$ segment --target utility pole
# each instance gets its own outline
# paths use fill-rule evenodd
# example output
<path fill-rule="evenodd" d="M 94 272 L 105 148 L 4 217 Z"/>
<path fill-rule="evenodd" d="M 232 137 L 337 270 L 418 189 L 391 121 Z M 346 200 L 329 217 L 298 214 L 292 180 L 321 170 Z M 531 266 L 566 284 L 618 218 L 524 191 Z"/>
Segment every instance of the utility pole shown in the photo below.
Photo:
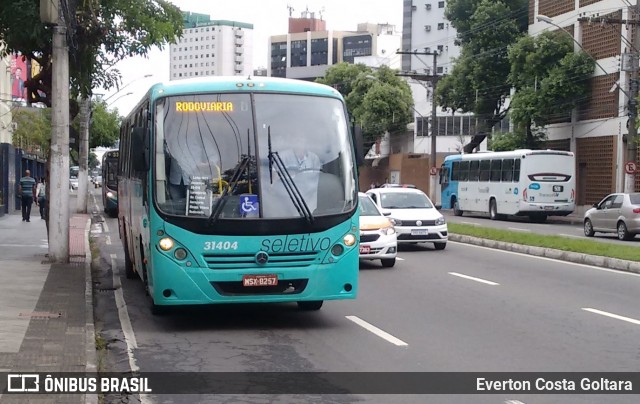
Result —
<path fill-rule="evenodd" d="M 437 175 L 438 171 L 437 164 L 437 145 L 436 141 L 437 131 L 437 109 L 435 95 L 435 91 L 438 79 L 437 73 L 437 60 L 438 52 L 425 51 L 421 52 L 416 51 L 408 52 L 397 51 L 396 54 L 429 55 L 433 55 L 433 65 L 431 75 L 420 75 L 425 79 L 431 82 L 431 123 L 430 127 L 431 144 L 430 173 L 429 190 L 430 198 L 434 204 L 437 204 Z M 412 77 L 416 78 L 416 75 L 411 75 L 403 74 Z"/>
<path fill-rule="evenodd" d="M 49 184 L 50 197 L 49 222 L 49 257 L 51 262 L 66 263 L 69 259 L 69 56 L 67 44 L 67 29 L 63 13 L 59 13 L 57 23 L 53 28 L 52 71 L 52 123 L 51 158 Z"/>
<path fill-rule="evenodd" d="M 80 117 L 79 150 L 79 167 L 78 182 L 79 180 L 77 199 L 77 204 L 76 209 L 78 213 L 87 213 L 88 183 L 88 160 L 90 116 L 91 101 L 89 97 L 82 96 L 80 100 Z"/>

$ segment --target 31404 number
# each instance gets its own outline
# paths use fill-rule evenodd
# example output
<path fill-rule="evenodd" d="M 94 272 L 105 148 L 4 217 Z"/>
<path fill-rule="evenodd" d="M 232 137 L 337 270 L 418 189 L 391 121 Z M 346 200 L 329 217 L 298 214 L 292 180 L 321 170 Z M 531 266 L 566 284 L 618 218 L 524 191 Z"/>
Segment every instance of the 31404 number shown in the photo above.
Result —
<path fill-rule="evenodd" d="M 238 242 L 236 241 L 232 242 L 228 241 L 221 242 L 223 241 L 216 242 L 214 241 L 212 242 L 205 242 L 204 245 L 204 250 L 237 250 L 238 246 Z"/>

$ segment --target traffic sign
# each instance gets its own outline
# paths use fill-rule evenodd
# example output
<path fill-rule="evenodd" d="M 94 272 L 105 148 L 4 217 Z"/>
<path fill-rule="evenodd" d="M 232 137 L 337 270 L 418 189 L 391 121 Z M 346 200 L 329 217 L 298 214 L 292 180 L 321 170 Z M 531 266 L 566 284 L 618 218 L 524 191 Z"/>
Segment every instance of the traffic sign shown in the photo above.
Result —
<path fill-rule="evenodd" d="M 431 167 L 430 171 L 430 175 L 435 176 L 437 173 L 437 167 Z"/>
<path fill-rule="evenodd" d="M 634 174 L 637 170 L 637 164 L 634 162 L 630 161 L 625 163 L 625 172 L 628 174 Z"/>

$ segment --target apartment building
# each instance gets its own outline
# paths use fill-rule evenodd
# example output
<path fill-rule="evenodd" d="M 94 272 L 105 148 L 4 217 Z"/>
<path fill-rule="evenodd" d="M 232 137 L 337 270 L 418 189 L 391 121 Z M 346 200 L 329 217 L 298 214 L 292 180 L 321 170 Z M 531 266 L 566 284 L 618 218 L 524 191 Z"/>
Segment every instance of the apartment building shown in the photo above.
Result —
<path fill-rule="evenodd" d="M 403 18 L 402 51 L 437 53 L 435 76 L 447 75 L 453 67 L 454 59 L 460 55 L 461 48 L 455 44 L 457 32 L 445 17 L 446 0 L 403 0 Z M 475 131 L 476 119 L 470 114 L 457 114 L 437 108 L 437 137 L 436 152 L 441 153 L 457 153 L 470 139 L 469 133 Z M 412 147 L 412 152 L 431 154 L 430 124 L 432 107 L 432 90 L 430 82 L 408 79 L 414 99 L 415 113 L 414 137 Z M 433 56 L 402 54 L 401 70 L 408 74 L 433 76 Z M 486 150 L 486 142 L 482 143 L 479 150 Z"/>
<path fill-rule="evenodd" d="M 170 46 L 170 80 L 206 76 L 241 75 L 250 75 L 253 71 L 252 65 L 253 53 L 253 24 L 226 20 L 211 20 L 209 15 L 189 12 L 183 12 L 184 27 L 182 36 L 177 39 L 177 43 Z"/>
<path fill-rule="evenodd" d="M 289 18 L 289 33 L 269 37 L 270 56 L 268 71 L 268 76 L 312 80 L 322 77 L 330 66 L 343 62 L 354 63 L 362 57 L 381 56 L 378 50 L 380 38 L 384 37 L 385 49 L 384 56 L 388 55 L 392 48 L 394 53 L 398 47 L 389 46 L 386 41 L 390 30 L 395 31 L 393 26 L 386 24 L 374 24 L 364 23 L 359 25 L 357 31 L 330 31 L 326 29 L 326 22 L 312 12 L 305 11 L 300 18 Z M 396 36 L 399 44 L 399 35 Z"/>
<path fill-rule="evenodd" d="M 612 20 L 638 19 L 638 14 L 633 12 L 632 2 L 621 0 L 529 0 L 529 35 L 536 35 L 548 30 L 562 30 L 574 39 L 576 51 L 584 51 L 598 63 L 589 81 L 590 95 L 571 113 L 557 119 L 547 127 L 548 142 L 546 147 L 573 151 L 576 155 L 577 164 L 576 171 L 577 190 L 576 195 L 578 205 L 590 205 L 597 202 L 609 193 L 624 191 L 624 176 L 625 156 L 628 140 L 629 108 L 629 97 L 633 92 L 631 86 L 632 24 L 590 23 L 588 18 L 606 18 Z M 635 191 L 640 190 L 640 181 L 636 178 Z"/>

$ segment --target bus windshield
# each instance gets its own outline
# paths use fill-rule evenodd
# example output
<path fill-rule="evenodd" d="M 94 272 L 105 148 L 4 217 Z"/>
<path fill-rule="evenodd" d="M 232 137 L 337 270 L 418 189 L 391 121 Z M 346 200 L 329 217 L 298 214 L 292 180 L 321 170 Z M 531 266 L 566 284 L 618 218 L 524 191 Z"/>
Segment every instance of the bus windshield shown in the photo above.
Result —
<path fill-rule="evenodd" d="M 570 180 L 575 170 L 575 159 L 568 155 L 536 153 L 526 156 L 526 163 L 528 167 L 527 174 L 529 181 L 542 182 L 564 182 Z"/>
<path fill-rule="evenodd" d="M 106 178 L 102 178 L 105 183 L 106 187 L 112 190 L 117 190 L 117 180 L 118 158 L 107 158 L 105 162 L 106 166 Z"/>
<path fill-rule="evenodd" d="M 355 207 L 357 194 L 348 129 L 343 105 L 338 99 L 310 96 L 274 94 L 221 93 L 174 96 L 161 99 L 156 103 L 155 126 L 155 197 L 159 209 L 171 215 L 208 218 L 214 211 L 216 219 L 302 218 L 301 207 L 306 205 L 314 217 L 348 212 Z"/>

